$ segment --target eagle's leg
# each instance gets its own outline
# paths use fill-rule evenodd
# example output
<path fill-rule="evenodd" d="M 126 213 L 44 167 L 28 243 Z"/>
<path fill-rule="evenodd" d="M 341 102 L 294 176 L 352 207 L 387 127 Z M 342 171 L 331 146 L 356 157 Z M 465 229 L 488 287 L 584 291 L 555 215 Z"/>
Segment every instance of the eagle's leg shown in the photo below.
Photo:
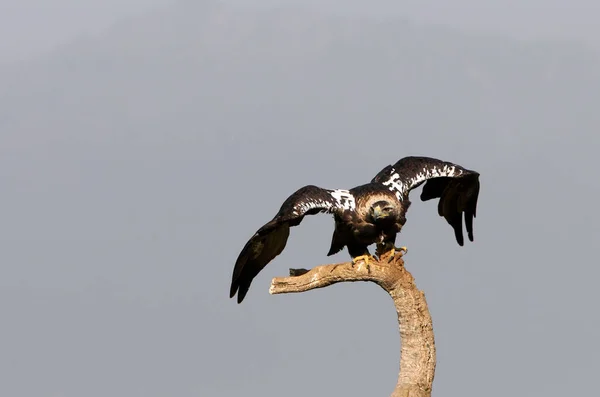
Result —
<path fill-rule="evenodd" d="M 368 254 L 365 254 L 358 256 L 352 258 L 352 265 L 356 264 L 358 261 L 363 260 L 366 266 L 367 271 L 370 272 L 370 266 L 369 261 L 375 261 L 375 258 L 371 255 L 367 253 Z"/>
<path fill-rule="evenodd" d="M 388 263 L 392 261 L 398 255 L 402 256 L 407 253 L 407 247 L 405 246 L 400 247 L 396 247 L 393 242 L 385 242 L 377 247 L 378 249 L 378 255 L 380 258 L 385 255 L 389 255 Z"/>

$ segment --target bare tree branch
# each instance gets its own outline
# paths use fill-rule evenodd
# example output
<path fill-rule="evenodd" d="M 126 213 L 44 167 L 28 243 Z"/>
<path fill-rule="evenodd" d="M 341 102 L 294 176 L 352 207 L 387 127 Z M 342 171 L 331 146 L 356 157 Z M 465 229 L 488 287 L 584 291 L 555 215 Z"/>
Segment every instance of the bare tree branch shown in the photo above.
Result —
<path fill-rule="evenodd" d="M 400 368 L 397 386 L 390 397 L 430 397 L 436 364 L 436 356 L 432 321 L 423 291 L 417 289 L 413 277 L 405 268 L 400 254 L 393 257 L 381 255 L 378 260 L 370 261 L 368 268 L 362 260 L 355 264 L 348 262 L 318 266 L 310 270 L 302 269 L 290 269 L 290 277 L 279 277 L 272 280 L 269 292 L 273 294 L 303 292 L 318 288 L 322 288 L 340 282 L 371 281 L 382 287 L 393 299 L 397 312 L 401 339 Z"/>

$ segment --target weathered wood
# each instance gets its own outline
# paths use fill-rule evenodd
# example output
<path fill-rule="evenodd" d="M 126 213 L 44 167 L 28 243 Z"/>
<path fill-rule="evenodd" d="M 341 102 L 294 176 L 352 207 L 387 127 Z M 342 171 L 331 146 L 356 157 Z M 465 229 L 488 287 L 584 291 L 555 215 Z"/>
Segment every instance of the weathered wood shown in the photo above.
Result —
<path fill-rule="evenodd" d="M 348 262 L 318 266 L 310 270 L 302 269 L 290 269 L 290 276 L 273 278 L 269 292 L 274 294 L 303 292 L 341 282 L 370 281 L 377 284 L 385 290 L 393 300 L 396 308 L 401 339 L 400 368 L 397 385 L 390 397 L 430 397 L 436 364 L 436 356 L 432 321 L 424 293 L 416 288 L 413 276 L 405 269 L 401 254 L 397 254 L 393 257 L 384 255 L 375 260 L 369 262 L 369 267 L 362 261 L 356 263 Z"/>

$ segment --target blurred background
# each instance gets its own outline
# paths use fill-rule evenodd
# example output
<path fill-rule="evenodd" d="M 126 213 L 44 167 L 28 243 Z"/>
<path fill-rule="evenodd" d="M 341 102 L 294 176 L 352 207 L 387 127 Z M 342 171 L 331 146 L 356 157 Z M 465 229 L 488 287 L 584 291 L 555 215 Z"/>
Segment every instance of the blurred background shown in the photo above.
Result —
<path fill-rule="evenodd" d="M 596 199 L 600 192 L 594 155 L 599 145 L 600 111 L 599 4 L 589 1 L 383 1 L 226 1 L 53 1 L 0 1 L 0 311 L 2 318 L 0 345 L 1 396 L 160 396 L 303 395 L 388 396 L 397 380 L 400 342 L 392 300 L 376 285 L 348 283 L 300 294 L 269 296 L 271 278 L 287 274 L 288 267 L 306 267 L 348 259 L 347 251 L 326 258 L 334 223 L 328 215 L 310 217 L 292 231 L 286 250 L 255 279 L 243 304 L 227 298 L 233 263 L 248 238 L 274 215 L 285 198 L 303 184 L 347 189 L 369 181 L 380 169 L 407 155 L 425 155 L 451 161 L 482 173 L 474 243 L 457 246 L 450 226 L 437 215 L 436 202 L 420 202 L 417 190 L 398 244 L 408 246 L 406 265 L 426 295 L 433 317 L 438 359 L 433 395 L 473 396 L 560 396 L 592 392 L 599 353 L 595 247 L 600 238 Z"/>

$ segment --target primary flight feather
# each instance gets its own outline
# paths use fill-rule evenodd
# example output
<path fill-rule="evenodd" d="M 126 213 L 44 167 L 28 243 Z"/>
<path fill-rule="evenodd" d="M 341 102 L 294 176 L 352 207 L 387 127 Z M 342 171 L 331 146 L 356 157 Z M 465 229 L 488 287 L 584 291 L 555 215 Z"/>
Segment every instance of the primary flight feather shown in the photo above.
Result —
<path fill-rule="evenodd" d="M 384 251 L 392 250 L 392 254 L 399 249 L 395 247 L 396 236 L 406 222 L 406 213 L 410 205 L 409 196 L 410 191 L 425 183 L 420 197 L 423 202 L 439 197 L 438 214 L 446 219 L 453 229 L 457 243 L 463 247 L 463 216 L 469 241 L 473 241 L 473 220 L 475 216 L 480 185 L 478 172 L 464 168 L 456 164 L 432 158 L 410 156 L 384 168 L 368 183 L 348 190 L 338 189 L 325 189 L 311 185 L 302 187 L 286 199 L 273 219 L 260 228 L 248 241 L 239 255 L 234 267 L 229 297 L 237 296 L 237 302 L 241 304 L 249 289 L 252 281 L 265 266 L 284 250 L 291 227 L 299 225 L 305 216 L 320 213 L 333 213 L 335 227 L 328 256 L 347 248 L 353 262 L 363 259 L 368 263 L 370 256 L 368 247 L 373 244 L 381 245 Z"/>

